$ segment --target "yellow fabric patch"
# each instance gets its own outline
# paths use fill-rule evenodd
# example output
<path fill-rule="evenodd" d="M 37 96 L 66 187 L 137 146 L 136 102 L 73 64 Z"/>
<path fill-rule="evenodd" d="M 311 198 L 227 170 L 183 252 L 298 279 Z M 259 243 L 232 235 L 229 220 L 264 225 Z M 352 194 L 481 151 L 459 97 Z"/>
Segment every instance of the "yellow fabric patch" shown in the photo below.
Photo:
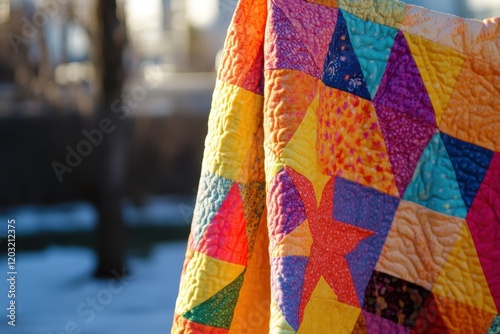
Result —
<path fill-rule="evenodd" d="M 442 296 L 453 301 L 466 304 L 493 314 L 498 314 L 496 307 L 482 269 L 468 226 L 466 224 L 461 228 L 459 238 L 452 249 L 444 266 L 432 290 L 434 294 Z"/>
<path fill-rule="evenodd" d="M 427 40 L 427 39 L 404 33 L 407 40 L 414 59 L 418 67 L 424 83 L 434 108 L 436 116 L 436 121 L 439 126 L 442 116 L 450 99 L 462 66 L 466 59 L 466 56 L 449 48 Z"/>
<path fill-rule="evenodd" d="M 461 227 L 466 224 L 464 220 L 448 216 L 438 213 L 414 203 L 401 201 L 397 211 L 377 265 L 376 270 L 419 285 L 430 290 L 436 281 L 449 253 L 457 240 Z"/>
<path fill-rule="evenodd" d="M 208 124 L 209 131 L 205 141 L 205 149 L 203 161 L 203 169 L 225 178 L 232 180 L 236 180 L 241 173 L 241 169 L 249 150 L 252 146 L 255 136 L 261 122 L 263 106 L 263 97 L 233 85 L 225 83 L 221 81 L 217 81 L 213 96 L 212 109 L 209 119 Z"/>
<path fill-rule="evenodd" d="M 283 164 L 266 145 L 264 145 L 265 157 L 265 169 L 266 185 L 269 185 L 274 176 L 282 169 L 285 168 Z"/>
<path fill-rule="evenodd" d="M 302 223 L 290 233 L 284 237 L 276 247 L 273 252 L 272 257 L 296 256 L 300 256 L 309 257 L 310 253 L 310 249 L 313 242 L 312 236 L 309 228 L 309 224 L 308 220 L 306 220 Z"/>
<path fill-rule="evenodd" d="M 282 151 L 281 160 L 285 165 L 289 166 L 297 172 L 306 177 L 312 184 L 314 188 L 317 201 L 319 205 L 323 190 L 330 177 L 322 174 L 318 161 L 316 145 L 317 137 L 317 122 L 316 111 L 318 107 L 319 99 L 319 95 L 317 93 L 301 124 L 291 139 Z"/>
<path fill-rule="evenodd" d="M 384 25 L 399 29 L 404 18 L 407 4 L 399 1 L 375 0 L 365 0 L 361 1 L 357 0 L 338 0 L 339 8 L 340 8 L 363 19 L 378 23 Z"/>
<path fill-rule="evenodd" d="M 440 13 L 431 10 L 416 6 L 408 5 L 401 29 L 402 31 L 417 36 L 423 37 L 428 40 L 455 50 L 460 53 L 465 54 L 470 52 L 482 28 L 482 22 L 477 20 L 467 19 L 462 18 L 452 15 Z"/>
<path fill-rule="evenodd" d="M 244 270 L 245 266 L 226 262 L 215 259 L 195 251 L 185 270 L 185 274 L 181 281 L 179 295 L 177 299 L 175 310 L 176 314 L 183 314 L 202 303 L 217 293 L 236 279 Z"/>
<path fill-rule="evenodd" d="M 304 312 L 304 318 L 297 333 L 300 334 L 315 334 L 352 333 L 361 311 L 360 309 L 349 305 L 338 302 L 338 298 L 322 276 L 319 281 L 311 296 L 310 300 L 307 305 Z"/>
<path fill-rule="evenodd" d="M 264 144 L 263 146 L 264 138 L 264 132 L 262 127 L 259 127 L 255 135 L 252 145 L 248 151 L 247 155 L 244 161 L 242 166 L 241 171 L 238 177 L 235 181 L 242 183 L 248 183 L 254 181 L 265 182 L 264 161 Z"/>
<path fill-rule="evenodd" d="M 274 300 L 272 300 L 271 305 L 271 330 L 270 334 L 294 334 L 295 332 L 293 329 L 282 315 L 279 309 L 279 308 Z"/>
<path fill-rule="evenodd" d="M 270 273 L 268 249 L 268 234 L 266 221 L 262 220 L 257 231 L 255 247 L 249 260 L 243 283 L 235 310 L 229 333 L 247 334 L 262 333 L 269 333 L 270 304 Z"/>

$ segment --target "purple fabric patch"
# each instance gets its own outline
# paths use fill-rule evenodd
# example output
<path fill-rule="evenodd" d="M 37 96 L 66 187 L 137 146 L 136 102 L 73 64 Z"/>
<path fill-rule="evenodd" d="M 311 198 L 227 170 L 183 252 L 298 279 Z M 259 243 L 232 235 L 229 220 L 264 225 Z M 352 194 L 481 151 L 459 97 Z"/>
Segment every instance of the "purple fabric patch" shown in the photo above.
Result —
<path fill-rule="evenodd" d="M 328 49 L 329 44 L 336 25 L 338 12 L 338 8 L 327 7 L 316 4 L 309 3 L 302 0 L 274 0 L 275 3 L 286 17 L 293 28 L 297 37 L 304 45 L 314 60 L 314 64 L 320 69 L 322 68 Z"/>
<path fill-rule="evenodd" d="M 265 70 L 278 69 L 295 69 L 307 73 L 316 78 L 320 78 L 322 69 L 315 65 L 314 59 L 304 43 L 300 39 L 293 26 L 280 8 L 272 1 L 268 27 L 273 27 L 266 30 L 266 40 L 264 54 L 266 55 L 265 60 Z"/>
<path fill-rule="evenodd" d="M 271 180 L 268 202 L 268 224 L 270 237 L 270 249 L 273 250 L 278 243 L 288 234 L 300 225 L 306 218 L 305 210 L 299 193 L 295 187 L 292 180 L 284 168 Z"/>
<path fill-rule="evenodd" d="M 289 257 L 272 258 L 271 271 L 272 274 L 271 285 L 273 297 L 285 319 L 296 332 L 298 330 L 299 322 L 299 308 L 302 292 L 302 288 L 304 281 L 305 269 L 308 262 L 308 257 L 290 256 Z"/>
<path fill-rule="evenodd" d="M 388 63 L 378 91 L 373 102 L 379 105 L 385 106 L 391 109 L 398 110 L 413 116 L 421 120 L 434 125 L 436 124 L 435 115 L 433 107 L 425 86 L 423 82 L 418 68 L 412 56 L 407 42 L 402 32 L 400 30 L 396 37 Z"/>
<path fill-rule="evenodd" d="M 351 181 L 337 177 L 335 183 L 334 206 L 333 218 L 338 221 L 354 225 L 369 230 L 377 232 L 372 236 L 362 241 L 355 250 L 345 256 L 350 268 L 356 289 L 357 294 L 361 307 L 363 307 L 365 290 L 380 255 L 395 213 L 399 204 L 399 199 L 385 194 L 371 188 L 366 187 Z"/>
<path fill-rule="evenodd" d="M 363 310 L 362 312 L 365 319 L 367 332 L 370 333 L 396 334 L 410 334 L 411 330 L 410 328 L 399 325 L 389 320 L 383 318 L 376 315 Z"/>
<path fill-rule="evenodd" d="M 433 136 L 438 131 L 436 127 L 404 112 L 402 112 L 380 105 L 374 105 L 385 142 L 400 196 L 402 197 L 407 187 L 410 182 L 421 155 L 427 145 Z"/>

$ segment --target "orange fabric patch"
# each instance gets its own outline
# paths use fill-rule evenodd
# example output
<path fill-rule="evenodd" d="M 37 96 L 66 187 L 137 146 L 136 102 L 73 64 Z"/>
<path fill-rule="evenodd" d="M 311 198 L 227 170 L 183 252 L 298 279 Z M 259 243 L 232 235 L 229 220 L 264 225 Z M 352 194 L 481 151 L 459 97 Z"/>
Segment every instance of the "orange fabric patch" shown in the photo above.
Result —
<path fill-rule="evenodd" d="M 279 157 L 283 149 L 292 137 L 304 118 L 308 108 L 315 98 L 318 79 L 312 77 L 304 72 L 285 69 L 287 70 L 271 70 L 265 72 L 266 86 L 265 88 L 266 94 L 264 126 L 267 132 L 267 142 L 272 143 L 271 148 L 274 154 Z"/>
<path fill-rule="evenodd" d="M 240 172 L 236 180 L 238 182 L 245 183 L 253 181 L 265 182 L 264 161 L 264 151 L 263 147 L 264 137 L 264 133 L 263 128 L 259 126 L 256 133 L 251 146 L 248 151 Z"/>
<path fill-rule="evenodd" d="M 475 42 L 472 54 L 473 56 L 491 63 L 496 67 L 500 66 L 500 17 L 484 19 L 482 29 L 478 37 Z"/>
<path fill-rule="evenodd" d="M 236 307 L 231 325 L 230 333 L 248 334 L 259 333 L 269 333 L 270 304 L 270 273 L 268 249 L 269 243 L 267 225 L 265 219 L 259 224 L 254 251 L 249 260 L 247 269 Z"/>
<path fill-rule="evenodd" d="M 410 202 L 401 201 L 376 267 L 377 270 L 419 285 L 431 290 L 439 275 L 453 246 L 458 238 L 460 230 L 465 223 L 464 220 L 447 216 Z"/>
<path fill-rule="evenodd" d="M 440 125 L 440 129 L 447 134 L 457 138 L 489 149 L 495 151 L 500 151 L 500 137 L 498 134 L 498 129 L 500 125 L 500 114 L 497 109 L 500 104 L 500 67 L 472 58 L 468 58 L 464 64 L 461 72 L 458 78 L 448 106 L 445 111 Z"/>
<path fill-rule="evenodd" d="M 450 333 L 485 333 L 488 331 L 489 327 L 495 316 L 495 315 L 478 309 L 469 305 L 454 301 L 442 296 L 435 296 L 435 300 L 440 311 L 443 321 L 448 328 Z"/>
<path fill-rule="evenodd" d="M 336 0 L 305 0 L 306 2 L 315 4 L 322 5 L 326 7 L 338 8 L 338 1 Z"/>
<path fill-rule="evenodd" d="M 262 74 L 263 52 L 263 47 L 267 17 L 267 6 L 265 1 L 240 1 L 233 17 L 233 21 L 229 28 L 225 42 L 224 51 L 221 60 L 220 69 L 218 75 L 218 79 L 227 83 L 235 85 L 259 94 L 259 87 Z"/>
<path fill-rule="evenodd" d="M 317 146 L 320 164 L 325 174 L 330 175 L 337 175 L 394 196 L 399 196 L 386 147 L 373 105 L 371 102 L 345 92 L 327 87 L 321 83 L 320 88 L 320 99 L 317 112 L 318 122 L 318 133 Z"/>

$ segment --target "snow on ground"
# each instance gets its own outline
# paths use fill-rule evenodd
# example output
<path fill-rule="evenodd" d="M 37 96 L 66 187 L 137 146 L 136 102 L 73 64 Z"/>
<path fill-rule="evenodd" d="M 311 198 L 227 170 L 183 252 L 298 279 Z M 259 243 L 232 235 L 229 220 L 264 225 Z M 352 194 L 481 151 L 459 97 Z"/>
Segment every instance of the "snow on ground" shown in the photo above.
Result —
<path fill-rule="evenodd" d="M 133 257 L 128 261 L 132 276 L 120 281 L 114 279 L 96 280 L 91 277 L 95 266 L 95 255 L 91 250 L 84 248 L 71 248 L 53 247 L 37 253 L 21 253 L 17 255 L 16 308 L 16 326 L 12 327 L 7 324 L 8 284 L 5 278 L 7 270 L 7 257 L 0 257 L 0 333 L 17 334 L 57 334 L 68 333 L 111 334 L 146 334 L 169 333 L 171 325 L 186 245 L 185 241 L 165 244 L 160 244 L 153 248 L 150 256 L 145 258 Z"/>

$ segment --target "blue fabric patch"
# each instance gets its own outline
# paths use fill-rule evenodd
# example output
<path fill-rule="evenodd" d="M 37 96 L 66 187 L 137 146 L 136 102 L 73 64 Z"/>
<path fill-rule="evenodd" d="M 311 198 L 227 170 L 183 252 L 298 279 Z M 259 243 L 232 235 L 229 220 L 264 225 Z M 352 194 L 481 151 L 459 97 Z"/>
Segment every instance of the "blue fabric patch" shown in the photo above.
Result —
<path fill-rule="evenodd" d="M 455 216 L 464 219 L 467 213 L 467 209 L 463 200 L 461 194 L 454 168 L 441 137 L 439 133 L 433 136 L 433 137 L 424 151 L 420 159 L 411 181 L 404 194 L 403 200 L 414 202 L 433 210 L 448 215 Z"/>
<path fill-rule="evenodd" d="M 349 265 L 354 282 L 357 294 L 361 307 L 363 307 L 365 291 L 367 285 L 378 260 L 399 203 L 399 199 L 380 192 L 376 190 L 339 177 L 337 177 L 335 181 L 333 218 L 338 221 L 354 225 L 369 230 L 376 232 L 374 235 L 364 240 L 358 245 L 354 251 L 346 255 L 346 259 Z"/>
<path fill-rule="evenodd" d="M 327 86 L 339 89 L 356 95 L 368 100 L 372 100 L 368 91 L 366 82 L 357 56 L 351 43 L 346 21 L 340 9 L 338 13 L 337 23 L 329 48 L 325 62 L 323 71 L 322 80 Z"/>
<path fill-rule="evenodd" d="M 462 141 L 445 134 L 441 132 L 441 137 L 445 145 L 454 168 L 462 197 L 468 209 L 469 209 L 480 187 L 492 159 L 494 152 L 467 142 Z"/>
<path fill-rule="evenodd" d="M 308 257 L 292 256 L 272 258 L 271 271 L 274 275 L 272 278 L 271 285 L 274 298 L 283 316 L 290 326 L 297 332 L 299 325 L 299 308 L 302 295 L 302 288 L 304 281 L 305 272 L 308 261 Z"/>
<path fill-rule="evenodd" d="M 269 196 L 270 200 L 268 208 L 268 226 L 269 232 L 273 235 L 282 234 L 282 238 L 287 235 L 300 225 L 303 221 L 307 219 L 303 203 L 300 195 L 286 169 L 282 169 L 279 173 L 275 175 L 269 187 Z M 272 250 L 281 239 L 271 238 L 271 248 Z"/>
<path fill-rule="evenodd" d="M 205 231 L 215 215 L 217 213 L 230 190 L 234 182 L 234 181 L 224 178 L 209 172 L 205 172 L 200 179 L 199 191 L 197 197 L 195 210 L 193 215 L 192 234 L 194 244 L 196 247 L 202 238 Z"/>
<path fill-rule="evenodd" d="M 351 42 L 358 59 L 366 81 L 368 89 L 373 99 L 378 89 L 386 67 L 398 30 L 391 27 L 386 26 L 373 22 L 363 20 L 352 14 L 344 12 L 344 17 L 346 21 Z"/>

